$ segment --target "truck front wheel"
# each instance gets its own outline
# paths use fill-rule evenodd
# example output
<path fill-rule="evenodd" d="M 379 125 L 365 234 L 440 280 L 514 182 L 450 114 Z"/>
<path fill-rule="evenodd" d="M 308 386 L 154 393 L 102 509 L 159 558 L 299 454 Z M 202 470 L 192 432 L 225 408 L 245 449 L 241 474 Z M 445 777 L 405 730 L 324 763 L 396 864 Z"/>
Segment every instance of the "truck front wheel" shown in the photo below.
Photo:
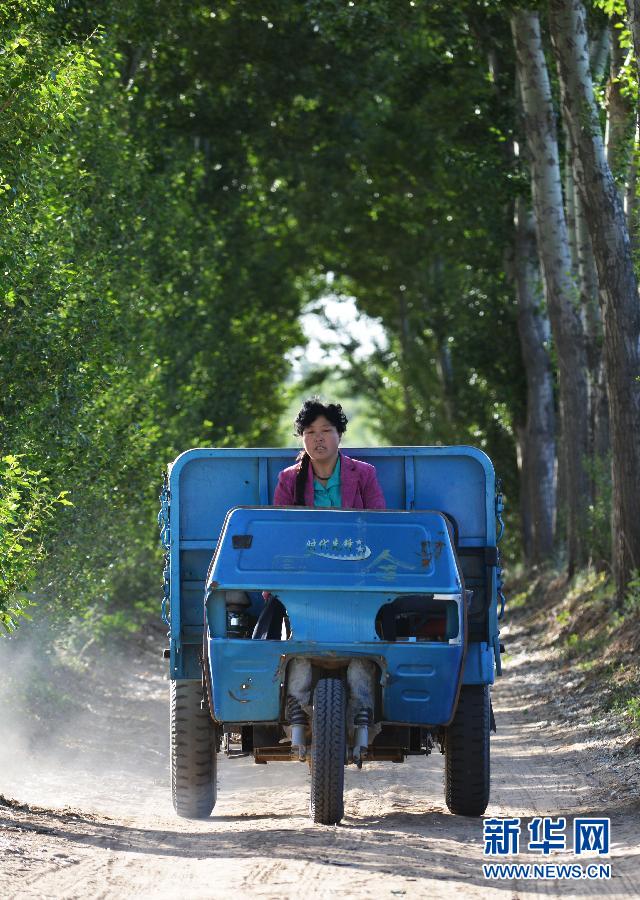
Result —
<path fill-rule="evenodd" d="M 445 800 L 448 808 L 453 814 L 480 817 L 485 811 L 489 801 L 490 779 L 490 695 L 488 685 L 462 685 L 455 717 L 445 732 Z"/>
<path fill-rule="evenodd" d="M 330 825 L 339 823 L 344 813 L 343 797 L 344 787 L 344 772 L 346 749 L 346 707 L 345 688 L 341 679 L 326 677 L 319 680 L 314 691 L 312 723 L 311 780 L 310 814 L 315 823 Z"/>
<path fill-rule="evenodd" d="M 201 709 L 203 693 L 201 681 L 171 681 L 170 708 L 171 778 L 173 806 L 180 817 L 200 819 L 210 816 L 216 801 L 216 767 L 217 758 L 214 726 L 207 709 Z"/>

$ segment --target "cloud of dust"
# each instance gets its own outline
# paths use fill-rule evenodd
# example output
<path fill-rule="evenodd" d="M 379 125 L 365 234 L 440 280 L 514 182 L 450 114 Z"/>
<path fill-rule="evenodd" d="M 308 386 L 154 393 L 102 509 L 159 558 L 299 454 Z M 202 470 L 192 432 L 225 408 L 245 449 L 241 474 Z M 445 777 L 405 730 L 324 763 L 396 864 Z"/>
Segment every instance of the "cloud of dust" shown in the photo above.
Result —
<path fill-rule="evenodd" d="M 171 811 L 168 766 L 168 685 L 161 657 L 162 636 L 156 633 L 109 650 L 90 642 L 75 650 L 62 625 L 53 625 L 40 615 L 34 622 L 23 624 L 14 636 L 0 638 L 0 794 L 23 803 L 56 808 L 70 807 L 107 814 L 135 813 L 152 807 L 155 811 Z"/>

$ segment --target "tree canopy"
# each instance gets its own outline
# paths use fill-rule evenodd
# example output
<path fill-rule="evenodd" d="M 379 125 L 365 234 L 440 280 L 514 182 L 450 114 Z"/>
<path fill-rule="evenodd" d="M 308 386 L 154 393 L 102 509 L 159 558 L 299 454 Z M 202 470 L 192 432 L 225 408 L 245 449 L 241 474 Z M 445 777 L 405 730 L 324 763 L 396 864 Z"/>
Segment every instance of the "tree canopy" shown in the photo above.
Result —
<path fill-rule="evenodd" d="M 344 377 L 355 395 L 368 398 L 381 443 L 471 443 L 487 449 L 504 481 L 527 561 L 563 552 L 566 525 L 582 509 L 582 537 L 569 552 L 575 564 L 609 561 L 609 426 L 595 409 L 614 373 L 602 360 L 602 315 L 587 297 L 586 270 L 607 290 L 594 268 L 598 223 L 580 215 L 580 153 L 567 130 L 559 129 L 560 204 L 568 225 L 571 288 L 591 365 L 583 414 L 590 423 L 579 506 L 573 506 L 567 447 L 572 446 L 560 354 L 566 352 L 546 317 L 555 300 L 540 247 L 531 249 L 529 301 L 518 291 L 517 209 L 528 213 L 535 179 L 520 99 L 511 19 L 518 8 L 495 2 L 301 2 L 104 2 L 30 0 L 2 3 L 0 182 L 4 219 L 2 258 L 0 565 L 0 618 L 11 629 L 35 590 L 41 601 L 82 610 L 150 597 L 158 578 L 153 524 L 162 468 L 179 451 L 198 444 L 255 445 L 273 440 L 285 401 L 286 353 L 301 342 L 299 312 L 328 291 L 355 297 L 361 311 L 382 319 L 387 345 L 363 361 L 346 334 Z M 611 159 L 619 189 L 634 198 L 637 69 L 628 63 L 614 72 L 616 35 L 631 48 L 625 5 L 599 1 L 588 8 L 599 126 L 619 112 Z M 548 366 L 559 410 L 557 523 L 552 548 L 536 540 L 535 399 L 533 358 Z M 537 18 L 556 111 L 561 97 L 543 3 L 528 11 Z M 530 354 L 518 324 L 526 308 L 538 319 L 537 354 Z M 632 553 L 620 562 L 623 582 L 634 564 Z"/>

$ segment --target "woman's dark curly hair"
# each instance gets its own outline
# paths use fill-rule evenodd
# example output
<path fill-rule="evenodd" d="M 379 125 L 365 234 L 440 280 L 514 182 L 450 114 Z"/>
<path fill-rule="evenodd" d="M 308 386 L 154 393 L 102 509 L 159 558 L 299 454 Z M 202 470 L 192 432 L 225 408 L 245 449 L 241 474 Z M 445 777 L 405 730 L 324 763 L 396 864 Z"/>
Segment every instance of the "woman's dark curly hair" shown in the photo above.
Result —
<path fill-rule="evenodd" d="M 346 431 L 348 420 L 340 404 L 323 404 L 318 397 L 316 397 L 305 400 L 294 422 L 294 433 L 300 437 L 303 433 L 304 429 L 308 427 L 320 416 L 324 416 L 336 429 L 339 435 L 343 435 Z"/>
<path fill-rule="evenodd" d="M 304 401 L 294 423 L 294 433 L 300 437 L 303 433 L 305 428 L 309 427 L 319 416 L 324 416 L 336 429 L 341 437 L 346 431 L 348 420 L 340 404 L 323 404 L 317 396 Z M 295 484 L 295 494 L 294 505 L 299 506 L 305 506 L 305 489 L 307 481 L 310 462 L 310 457 L 303 449 L 298 458 L 299 466 Z"/>

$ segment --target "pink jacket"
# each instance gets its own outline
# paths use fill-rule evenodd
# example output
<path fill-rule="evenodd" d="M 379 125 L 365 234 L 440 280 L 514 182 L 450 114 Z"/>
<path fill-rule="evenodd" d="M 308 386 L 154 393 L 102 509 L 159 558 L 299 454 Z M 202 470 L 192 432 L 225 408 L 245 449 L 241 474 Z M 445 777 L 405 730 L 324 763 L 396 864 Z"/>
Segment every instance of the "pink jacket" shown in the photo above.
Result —
<path fill-rule="evenodd" d="M 342 508 L 353 509 L 386 509 L 385 500 L 373 466 L 367 463 L 349 458 L 344 453 L 340 453 L 341 465 L 341 492 Z M 298 463 L 280 472 L 274 495 L 274 506 L 293 506 L 295 502 L 295 482 L 299 467 Z M 314 507 L 313 469 L 310 465 L 305 490 L 305 506 Z"/>

